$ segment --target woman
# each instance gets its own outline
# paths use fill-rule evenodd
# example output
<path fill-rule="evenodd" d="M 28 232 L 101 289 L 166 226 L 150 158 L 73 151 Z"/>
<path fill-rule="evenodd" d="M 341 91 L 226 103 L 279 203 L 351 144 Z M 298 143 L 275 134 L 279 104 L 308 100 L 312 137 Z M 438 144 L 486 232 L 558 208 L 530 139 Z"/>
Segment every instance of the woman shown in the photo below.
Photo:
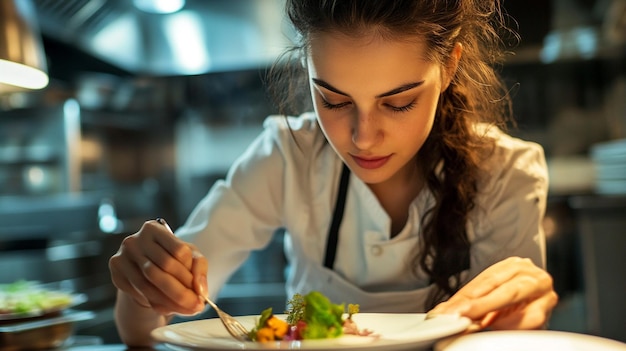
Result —
<path fill-rule="evenodd" d="M 538 145 L 510 137 L 497 127 L 504 124 L 509 105 L 506 90 L 493 68 L 502 57 L 499 49 L 502 20 L 499 2 L 422 0 L 368 1 L 348 0 L 287 0 L 286 13 L 301 36 L 300 45 L 288 53 L 298 55 L 315 112 L 287 118 L 277 116 L 266 119 L 264 131 L 231 168 L 226 180 L 217 182 L 175 236 L 157 221 L 147 221 L 139 232 L 125 239 L 118 253 L 109 260 L 113 283 L 119 288 L 115 319 L 123 342 L 135 346 L 150 344 L 149 331 L 166 323 L 172 314 L 195 314 L 205 307 L 199 296 L 208 290 L 214 298 L 220 288 L 251 251 L 266 246 L 277 228 L 287 229 L 285 251 L 290 265 L 287 294 L 319 290 L 334 301 L 361 304 L 361 311 L 459 313 L 493 329 L 528 329 L 544 327 L 557 300 L 550 277 L 545 271 L 545 240 L 541 227 L 547 196 L 547 172 L 542 149 Z M 294 88 L 298 75 L 280 73 L 288 83 L 279 106 L 286 109 L 289 101 L 300 96 Z"/>

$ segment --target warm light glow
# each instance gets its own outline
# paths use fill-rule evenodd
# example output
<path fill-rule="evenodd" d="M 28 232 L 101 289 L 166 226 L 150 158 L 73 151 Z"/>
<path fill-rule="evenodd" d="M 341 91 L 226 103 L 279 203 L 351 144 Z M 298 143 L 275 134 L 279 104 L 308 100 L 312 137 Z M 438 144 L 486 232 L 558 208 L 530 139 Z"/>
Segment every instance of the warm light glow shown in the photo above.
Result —
<path fill-rule="evenodd" d="M 7 84 L 23 88 L 32 89 L 41 89 L 47 86 L 49 82 L 48 75 L 43 71 L 21 64 L 0 59 L 0 83 Z"/>
<path fill-rule="evenodd" d="M 103 158 L 104 151 L 101 144 L 98 140 L 92 139 L 88 137 L 83 137 L 80 142 L 81 155 L 81 159 L 84 164 L 95 164 Z"/>

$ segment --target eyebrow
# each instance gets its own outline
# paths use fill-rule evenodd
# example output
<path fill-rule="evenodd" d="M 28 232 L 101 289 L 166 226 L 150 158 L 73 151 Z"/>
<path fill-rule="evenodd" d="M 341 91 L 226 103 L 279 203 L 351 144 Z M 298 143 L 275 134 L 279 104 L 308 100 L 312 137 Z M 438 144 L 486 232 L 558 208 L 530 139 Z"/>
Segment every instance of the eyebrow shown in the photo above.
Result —
<path fill-rule="evenodd" d="M 424 82 L 424 80 L 421 81 L 404 84 L 398 87 L 383 93 L 376 95 L 376 98 L 380 98 L 395 95 L 422 85 Z M 349 97 L 350 95 L 334 87 L 328 83 L 320 79 L 312 78 L 312 80 L 315 84 L 333 92 L 342 95 Z"/>

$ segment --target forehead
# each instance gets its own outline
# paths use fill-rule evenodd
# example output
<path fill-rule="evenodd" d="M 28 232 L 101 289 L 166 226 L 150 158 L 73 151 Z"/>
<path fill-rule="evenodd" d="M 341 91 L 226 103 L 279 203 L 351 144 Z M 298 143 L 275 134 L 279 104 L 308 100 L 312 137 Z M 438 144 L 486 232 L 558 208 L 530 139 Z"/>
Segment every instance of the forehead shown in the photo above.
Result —
<path fill-rule="evenodd" d="M 351 35 L 335 31 L 314 33 L 309 38 L 309 53 L 322 50 L 335 50 L 339 49 L 350 50 L 358 49 L 359 50 L 376 50 L 381 48 L 402 50 L 405 54 L 412 55 L 418 59 L 423 60 L 427 59 L 426 45 L 423 38 L 418 36 L 385 35 L 382 31 L 370 30 L 369 31 Z"/>
<path fill-rule="evenodd" d="M 326 80 L 337 81 L 374 79 L 397 80 L 401 81 L 409 79 L 423 79 L 437 69 L 437 65 L 427 59 L 426 45 L 420 38 L 412 37 L 403 37 L 392 39 L 373 33 L 356 36 L 350 36 L 339 33 L 333 32 L 329 33 L 318 33 L 310 37 L 308 49 L 308 58 L 309 68 L 315 76 Z"/>

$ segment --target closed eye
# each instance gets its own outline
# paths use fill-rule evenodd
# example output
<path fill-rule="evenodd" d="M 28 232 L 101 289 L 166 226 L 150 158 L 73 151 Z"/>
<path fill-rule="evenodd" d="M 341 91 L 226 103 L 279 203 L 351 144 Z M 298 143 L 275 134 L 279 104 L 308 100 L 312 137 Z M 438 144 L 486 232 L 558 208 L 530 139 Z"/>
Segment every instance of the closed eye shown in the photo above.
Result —
<path fill-rule="evenodd" d="M 389 104 L 384 104 L 389 108 L 394 112 L 406 112 L 414 108 L 416 104 L 415 100 L 414 100 L 409 103 L 403 106 L 396 106 Z"/>
<path fill-rule="evenodd" d="M 323 107 L 330 110 L 338 110 L 343 108 L 351 104 L 351 102 L 348 102 L 348 101 L 336 104 L 332 104 L 330 103 L 326 100 L 322 98 L 321 97 L 322 105 Z"/>

